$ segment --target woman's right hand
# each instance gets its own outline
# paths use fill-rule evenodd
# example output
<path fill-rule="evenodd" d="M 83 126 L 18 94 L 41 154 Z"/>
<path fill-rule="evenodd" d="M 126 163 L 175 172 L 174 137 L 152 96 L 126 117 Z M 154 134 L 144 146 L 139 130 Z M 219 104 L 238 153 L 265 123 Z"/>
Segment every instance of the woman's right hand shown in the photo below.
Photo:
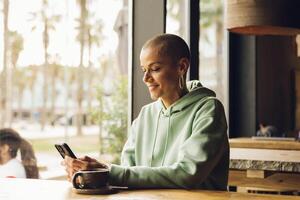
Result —
<path fill-rule="evenodd" d="M 108 169 L 110 165 L 102 163 L 93 158 L 86 156 L 82 158 L 75 159 L 68 156 L 65 156 L 65 157 L 61 164 L 64 166 L 67 173 L 68 180 L 71 181 L 72 181 L 73 174 L 80 170 L 87 170 L 95 168 L 104 168 Z"/>

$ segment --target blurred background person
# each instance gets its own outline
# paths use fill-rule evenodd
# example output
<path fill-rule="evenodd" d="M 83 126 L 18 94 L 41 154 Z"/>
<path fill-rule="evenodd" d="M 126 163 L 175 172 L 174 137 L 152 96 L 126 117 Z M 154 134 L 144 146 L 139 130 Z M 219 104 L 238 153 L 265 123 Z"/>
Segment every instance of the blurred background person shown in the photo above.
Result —
<path fill-rule="evenodd" d="M 33 149 L 30 143 L 21 137 L 15 130 L 9 128 L 0 129 L 0 178 L 6 177 L 15 178 L 38 178 L 39 176 L 36 159 Z M 19 149 L 21 154 L 21 162 L 17 157 Z"/>

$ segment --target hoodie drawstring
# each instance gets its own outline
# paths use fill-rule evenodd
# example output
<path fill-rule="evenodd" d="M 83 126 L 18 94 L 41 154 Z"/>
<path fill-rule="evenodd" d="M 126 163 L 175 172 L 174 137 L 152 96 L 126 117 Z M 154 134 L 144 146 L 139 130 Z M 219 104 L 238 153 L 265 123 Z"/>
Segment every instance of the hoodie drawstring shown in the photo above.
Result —
<path fill-rule="evenodd" d="M 171 106 L 168 118 L 168 123 L 167 130 L 166 141 L 163 154 L 162 163 L 162 167 L 164 164 L 165 159 L 168 143 L 169 131 L 170 127 L 171 115 L 172 111 L 172 107 Z"/>
<path fill-rule="evenodd" d="M 161 109 L 158 115 L 157 120 L 156 128 L 155 133 L 154 142 L 152 146 L 152 151 L 150 161 L 150 166 L 152 166 L 152 163 L 154 151 L 155 144 L 156 142 L 158 129 L 160 117 L 162 110 L 163 109 Z"/>

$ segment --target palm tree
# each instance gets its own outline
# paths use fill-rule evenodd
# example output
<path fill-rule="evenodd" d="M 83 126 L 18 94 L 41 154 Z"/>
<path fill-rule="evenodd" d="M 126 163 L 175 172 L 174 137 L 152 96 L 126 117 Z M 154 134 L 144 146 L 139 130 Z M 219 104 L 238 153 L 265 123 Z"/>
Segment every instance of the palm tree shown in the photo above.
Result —
<path fill-rule="evenodd" d="M 76 119 L 77 135 L 79 136 L 83 135 L 82 130 L 82 123 L 83 125 L 82 119 L 83 113 L 82 109 L 83 95 L 83 90 L 84 76 L 83 78 L 84 62 L 83 60 L 84 56 L 84 49 L 86 44 L 87 30 L 87 23 L 88 15 L 87 4 L 87 0 L 77 0 L 78 5 L 79 3 L 80 11 L 80 18 L 78 19 L 79 23 L 79 25 L 78 30 L 79 30 L 77 38 L 79 40 L 80 46 L 80 61 L 78 69 L 77 78 L 77 86 L 78 84 L 77 93 L 77 112 Z"/>
<path fill-rule="evenodd" d="M 28 69 L 30 73 L 29 72 L 27 83 L 29 88 L 31 92 L 31 121 L 35 120 L 34 119 L 35 105 L 35 85 L 37 77 L 38 70 L 38 66 L 31 65 L 33 66 L 28 66 Z"/>
<path fill-rule="evenodd" d="M 93 97 L 93 81 L 95 77 L 95 73 L 93 71 L 92 65 L 92 60 L 91 58 L 93 46 L 100 46 L 102 42 L 103 36 L 102 29 L 103 31 L 103 24 L 102 20 L 97 20 L 93 23 L 92 19 L 93 15 L 91 13 L 89 16 L 89 22 L 87 25 L 87 33 L 88 41 L 87 39 L 88 49 L 88 60 L 89 66 L 87 70 L 88 83 L 87 100 L 87 108 L 88 112 L 90 112 L 92 108 L 91 109 L 91 104 Z M 91 119 L 88 115 L 87 119 L 87 123 L 90 124 Z"/>
<path fill-rule="evenodd" d="M 3 127 L 5 123 L 6 116 L 8 111 L 7 110 L 7 96 L 8 98 L 7 91 L 8 91 L 7 84 L 7 75 L 8 69 L 7 71 L 8 59 L 8 50 L 9 32 L 8 27 L 9 7 L 9 0 L 3 0 L 3 25 L 4 23 L 3 32 L 3 70 L 1 74 L 0 81 L 1 88 L 0 95 L 0 108 L 1 112 L 0 117 L 0 126 Z"/>
<path fill-rule="evenodd" d="M 16 64 L 18 60 L 20 53 L 23 49 L 24 40 L 21 34 L 16 31 L 10 31 L 9 33 L 10 37 L 11 57 L 11 61 L 14 69 L 15 67 L 16 69 Z"/>
<path fill-rule="evenodd" d="M 50 82 L 51 88 L 51 103 L 50 116 L 50 120 L 53 121 L 55 117 L 56 99 L 57 95 L 56 88 L 56 84 L 59 79 L 63 80 L 62 79 L 63 74 L 62 70 L 62 66 L 56 63 L 53 63 L 49 65 L 50 69 L 50 74 L 49 72 L 51 79 L 51 84 Z"/>
<path fill-rule="evenodd" d="M 104 139 L 103 135 L 104 123 L 102 123 L 106 120 L 106 116 L 107 117 L 104 109 L 105 101 L 105 94 L 106 96 L 104 89 L 103 84 L 98 84 L 96 90 L 96 97 L 99 103 L 99 105 L 98 109 L 92 111 L 92 117 L 94 121 L 98 122 L 99 126 L 99 140 L 100 152 L 101 154 L 104 153 Z M 104 78 L 106 75 L 108 71 L 108 67 L 110 66 L 109 60 L 111 60 L 112 59 L 106 56 L 100 59 L 100 65 L 101 67 L 98 73 L 96 73 L 99 81 L 103 82 Z"/>
<path fill-rule="evenodd" d="M 40 22 L 38 24 L 42 22 L 43 39 L 44 57 L 43 78 L 44 76 L 43 93 L 43 103 L 41 115 L 41 128 L 43 131 L 46 121 L 47 123 L 47 112 L 48 92 L 48 75 L 49 55 L 48 51 L 49 41 L 49 32 L 55 30 L 55 24 L 60 21 L 61 17 L 60 15 L 55 15 L 49 16 L 48 13 L 49 8 L 47 0 L 43 0 L 42 8 L 39 12 L 33 13 L 32 13 L 34 21 L 35 20 Z M 36 26 L 33 26 L 32 31 L 36 29 L 38 25 L 34 25 Z"/>
<path fill-rule="evenodd" d="M 11 76 L 10 81 L 10 85 L 13 85 L 14 81 L 15 71 L 17 67 L 17 63 L 20 53 L 23 49 L 23 45 L 24 39 L 23 39 L 22 35 L 15 31 L 9 31 L 9 35 L 10 41 L 9 40 L 10 52 L 10 57 L 12 65 Z M 10 97 L 9 98 L 12 103 L 13 101 L 13 94 L 11 90 L 10 95 Z M 8 118 L 10 125 L 12 121 L 12 117 Z M 13 87 L 10 87 L 10 91 L 11 89 Z M 11 108 L 9 110 L 11 113 Z"/>
<path fill-rule="evenodd" d="M 19 78 L 15 79 L 14 80 L 14 85 L 16 89 L 17 92 L 18 108 L 17 110 L 19 111 L 17 115 L 17 118 L 21 118 L 22 116 L 22 112 L 23 108 L 22 106 L 24 90 L 25 90 L 27 81 L 25 70 L 26 69 L 18 69 L 18 67 L 15 71 L 16 78 L 17 77 Z"/>

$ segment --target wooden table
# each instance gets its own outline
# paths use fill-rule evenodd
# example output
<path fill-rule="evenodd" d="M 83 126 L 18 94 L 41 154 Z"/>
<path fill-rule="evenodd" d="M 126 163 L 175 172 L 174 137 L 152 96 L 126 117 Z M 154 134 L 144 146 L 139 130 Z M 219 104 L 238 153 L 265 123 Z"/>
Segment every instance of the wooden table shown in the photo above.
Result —
<path fill-rule="evenodd" d="M 171 190 L 167 189 L 153 190 L 124 190 L 112 195 L 81 195 L 74 193 L 69 182 L 65 181 L 42 180 L 24 179 L 2 179 L 0 181 L 0 200 L 25 200 L 29 199 L 32 200 L 36 199 L 41 200 L 84 200 L 99 200 L 103 199 L 108 200 L 166 200 L 170 199 L 175 200 L 194 200 L 198 199 L 209 200 L 258 200 L 300 200 L 300 197 L 294 196 L 265 195 L 238 193 L 215 191 L 211 191 L 195 190 L 191 191 L 185 190 Z"/>

